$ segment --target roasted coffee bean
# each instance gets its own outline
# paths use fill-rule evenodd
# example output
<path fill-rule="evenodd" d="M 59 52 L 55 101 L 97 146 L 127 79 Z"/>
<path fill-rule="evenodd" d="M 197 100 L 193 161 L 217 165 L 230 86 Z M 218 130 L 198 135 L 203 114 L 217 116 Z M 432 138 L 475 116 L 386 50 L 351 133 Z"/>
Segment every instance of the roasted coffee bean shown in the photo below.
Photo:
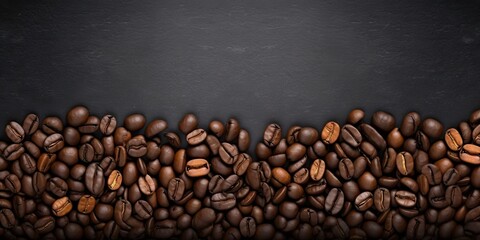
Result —
<path fill-rule="evenodd" d="M 145 135 L 147 138 L 151 138 L 167 129 L 168 125 L 168 124 L 165 120 L 159 119 L 154 119 L 156 120 L 152 120 L 146 127 L 145 131 Z"/>
<path fill-rule="evenodd" d="M 139 216 L 140 219 L 145 220 L 151 217 L 153 213 L 153 209 L 152 207 L 147 201 L 143 200 L 140 200 L 136 202 L 134 206 L 135 213 Z"/>
<path fill-rule="evenodd" d="M 397 204 L 402 207 L 409 208 L 415 206 L 415 205 L 417 202 L 417 197 L 412 193 L 407 191 L 401 190 L 395 192 L 394 199 L 396 203 Z"/>
<path fill-rule="evenodd" d="M 422 169 L 422 174 L 426 176 L 428 181 L 430 185 L 436 185 L 441 183 L 442 179 L 442 174 L 440 170 L 436 165 L 432 164 L 426 164 Z"/>
<path fill-rule="evenodd" d="M 344 196 L 343 192 L 339 189 L 337 188 L 333 188 L 328 194 L 325 201 L 325 210 L 329 213 L 335 215 L 341 211 L 343 207 L 344 201 Z"/>
<path fill-rule="evenodd" d="M 226 142 L 225 142 L 223 143 L 222 143 L 219 149 L 219 155 L 221 158 L 225 163 L 230 165 L 235 163 L 236 157 L 239 154 L 238 149 L 236 146 Z"/>
<path fill-rule="evenodd" d="M 64 216 L 70 212 L 73 208 L 73 206 L 71 200 L 66 196 L 56 200 L 52 205 L 52 211 L 55 216 L 60 217 Z"/>
<path fill-rule="evenodd" d="M 137 136 L 132 138 L 127 142 L 126 146 L 126 150 L 129 156 L 134 157 L 143 157 L 147 152 L 147 144 L 143 136 Z"/>
<path fill-rule="evenodd" d="M 92 212 L 93 211 L 95 207 L 96 201 L 94 197 L 90 195 L 84 195 L 79 199 L 77 209 L 80 213 L 84 214 L 88 214 Z"/>
<path fill-rule="evenodd" d="M 241 153 L 236 156 L 237 160 L 236 158 L 235 163 L 233 167 L 233 171 L 236 175 L 241 176 L 245 174 L 248 169 L 249 165 L 251 164 L 253 160 L 252 160 L 251 156 L 245 153 Z"/>
<path fill-rule="evenodd" d="M 23 122 L 22 124 L 22 128 L 23 128 L 26 135 L 31 135 L 37 130 L 39 126 L 39 122 L 40 122 L 38 117 L 36 114 L 30 113 L 25 117 Z"/>
<path fill-rule="evenodd" d="M 349 124 L 342 126 L 341 135 L 343 139 L 343 140 L 353 147 L 358 147 L 362 141 L 362 136 L 360 132 L 353 126 Z"/>
<path fill-rule="evenodd" d="M 325 163 L 324 161 L 320 159 L 316 159 L 312 164 L 310 168 L 310 175 L 313 181 L 318 181 L 323 178 L 323 176 L 325 172 L 326 166 L 325 168 Z"/>
<path fill-rule="evenodd" d="M 390 132 L 395 126 L 396 121 L 395 120 L 394 116 L 386 112 L 382 111 L 376 111 L 372 116 L 372 124 L 379 129 L 384 132 Z"/>
<path fill-rule="evenodd" d="M 6 176 L 5 181 L 5 185 L 12 193 L 16 193 L 20 192 L 20 191 L 22 187 L 20 180 L 17 176 L 18 175 L 12 174 L 10 174 Z"/>
<path fill-rule="evenodd" d="M 8 124 L 7 124 L 5 128 L 5 132 L 7 136 L 11 141 L 15 143 L 19 143 L 23 141 L 25 137 L 25 132 L 23 128 L 19 123 L 13 121 Z"/>
<path fill-rule="evenodd" d="M 183 180 L 179 178 L 173 178 L 175 179 L 171 179 L 168 184 L 168 195 L 169 199 L 173 201 L 177 201 L 181 199 L 183 196 L 185 189 L 185 184 Z"/>
<path fill-rule="evenodd" d="M 283 168 L 276 167 L 278 168 L 272 168 L 272 177 L 271 181 L 274 186 L 279 187 L 286 185 L 288 185 L 291 181 L 291 177 L 289 173 Z"/>
<path fill-rule="evenodd" d="M 87 168 L 85 174 L 85 185 L 88 190 L 95 196 L 99 196 L 102 194 L 104 190 L 105 180 L 102 168 L 98 164 L 94 163 L 91 163 Z"/>
<path fill-rule="evenodd" d="M 64 147 L 64 140 L 62 135 L 57 133 L 56 133 L 47 137 L 44 142 L 44 146 L 45 150 L 49 153 L 54 153 L 60 150 Z"/>
<path fill-rule="evenodd" d="M 360 124 L 359 129 L 362 134 L 369 142 L 382 151 L 386 148 L 386 142 L 385 140 L 377 130 L 370 125 L 365 123 L 361 123 L 363 124 Z"/>
<path fill-rule="evenodd" d="M 323 142 L 327 144 L 331 144 L 335 143 L 340 135 L 340 127 L 338 123 L 331 121 L 329 122 L 327 122 L 324 126 L 321 133 L 321 138 Z"/>
<path fill-rule="evenodd" d="M 57 117 L 51 116 L 47 117 L 42 121 L 42 131 L 47 134 L 52 135 L 50 134 L 58 133 L 62 132 L 63 128 L 63 124 L 61 119 Z"/>
<path fill-rule="evenodd" d="M 46 234 L 54 230 L 55 226 L 55 219 L 51 216 L 45 216 L 41 218 L 40 218 L 34 223 L 34 227 L 35 231 L 42 235 Z"/>
<path fill-rule="evenodd" d="M 373 206 L 374 202 L 373 194 L 370 192 L 363 192 L 357 196 L 354 202 L 355 202 L 355 206 L 357 210 L 362 211 L 362 212 L 367 210 L 371 207 Z"/>
<path fill-rule="evenodd" d="M 207 175 L 210 171 L 210 166 L 206 159 L 193 159 L 191 160 L 190 160 L 186 163 L 185 172 L 189 177 L 199 177 Z"/>
<path fill-rule="evenodd" d="M 198 120 L 196 116 L 195 115 L 190 113 L 183 116 L 178 125 L 179 130 L 183 133 L 186 134 L 197 128 L 198 124 Z"/>
<path fill-rule="evenodd" d="M 123 124 L 126 129 L 133 132 L 139 130 L 143 128 L 146 122 L 146 119 L 144 115 L 137 113 L 136 113 L 128 115 L 124 120 L 124 122 Z"/>
<path fill-rule="evenodd" d="M 459 151 L 463 145 L 463 141 L 462 137 L 458 131 L 458 130 L 454 128 L 449 128 L 445 133 L 445 138 L 444 138 L 447 145 L 452 151 Z"/>
<path fill-rule="evenodd" d="M 187 134 L 186 139 L 189 145 L 196 145 L 201 143 L 202 142 L 206 139 L 207 135 L 206 131 L 202 129 L 196 129 L 191 132 Z"/>
<path fill-rule="evenodd" d="M 436 138 L 440 137 L 443 132 L 443 126 L 438 120 L 431 118 L 427 118 L 422 121 L 422 131 L 428 136 L 432 138 Z"/>
<path fill-rule="evenodd" d="M 265 130 L 264 133 L 263 140 L 265 144 L 269 147 L 273 147 L 277 145 L 280 142 L 281 138 L 282 130 L 280 126 L 277 124 L 273 123 L 269 125 L 268 125 Z"/>
<path fill-rule="evenodd" d="M 138 185 L 142 193 L 148 196 L 148 195 L 152 195 L 155 191 L 157 187 L 156 186 L 156 182 L 148 175 L 144 176 L 146 177 L 140 176 L 138 180 Z"/>
<path fill-rule="evenodd" d="M 346 158 L 343 158 L 339 163 L 339 171 L 340 175 L 343 179 L 348 180 L 352 178 L 354 174 L 355 170 L 354 164 L 353 163 L 350 159 Z"/>
<path fill-rule="evenodd" d="M 465 144 L 460 151 L 460 159 L 465 162 L 467 163 L 474 164 L 480 164 L 480 146 L 479 146 L 472 144 Z"/>
<path fill-rule="evenodd" d="M 211 204 L 212 208 L 216 210 L 223 211 L 228 210 L 234 207 L 236 203 L 236 199 L 234 194 L 232 193 L 217 193 L 211 196 Z"/>
<path fill-rule="evenodd" d="M 242 236 L 246 238 L 250 238 L 254 236 L 256 231 L 256 224 L 255 220 L 251 217 L 245 217 L 240 221 L 239 228 Z"/>
<path fill-rule="evenodd" d="M 412 155 L 408 152 L 401 152 L 397 154 L 396 160 L 396 164 L 397 168 L 401 174 L 406 176 L 411 174 L 414 170 L 414 160 Z"/>

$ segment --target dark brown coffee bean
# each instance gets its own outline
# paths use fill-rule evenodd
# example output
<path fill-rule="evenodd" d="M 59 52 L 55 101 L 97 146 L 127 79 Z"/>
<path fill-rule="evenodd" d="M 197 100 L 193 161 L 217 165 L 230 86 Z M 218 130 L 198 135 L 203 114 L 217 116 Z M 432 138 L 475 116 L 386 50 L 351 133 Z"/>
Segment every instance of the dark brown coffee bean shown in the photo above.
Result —
<path fill-rule="evenodd" d="M 396 121 L 395 120 L 394 116 L 389 113 L 382 111 L 377 111 L 372 115 L 372 119 L 371 120 L 373 125 L 379 129 L 384 132 L 390 132 L 395 126 Z"/>
<path fill-rule="evenodd" d="M 154 119 L 156 120 L 152 120 L 147 126 L 145 130 L 145 135 L 147 138 L 151 138 L 159 134 L 164 131 L 168 127 L 168 123 L 164 120 L 160 119 Z"/>
<path fill-rule="evenodd" d="M 306 147 L 299 143 L 294 143 L 287 148 L 286 153 L 287 159 L 291 161 L 297 161 L 306 155 Z"/>
<path fill-rule="evenodd" d="M 310 168 L 310 177 L 311 177 L 313 181 L 318 181 L 323 178 L 324 173 L 326 168 L 325 163 L 324 161 L 320 159 L 316 159 L 312 164 Z"/>
<path fill-rule="evenodd" d="M 377 181 L 375 177 L 369 172 L 364 172 L 358 179 L 359 188 L 365 191 L 374 191 L 377 187 Z"/>
<path fill-rule="evenodd" d="M 155 192 L 156 188 L 156 183 L 152 177 L 149 176 L 151 175 L 145 175 L 145 178 L 144 176 L 140 176 L 138 180 L 138 185 L 142 193 L 148 196 L 151 195 Z"/>
<path fill-rule="evenodd" d="M 443 132 L 443 126 L 440 122 L 435 119 L 431 118 L 426 118 L 422 123 L 422 131 L 428 136 L 433 138 L 437 138 L 440 137 Z"/>
<path fill-rule="evenodd" d="M 319 133 L 318 132 L 315 128 L 309 127 L 304 127 L 300 129 L 297 136 L 299 143 L 306 145 L 312 145 L 317 141 L 319 137 Z"/>
<path fill-rule="evenodd" d="M 246 238 L 250 238 L 254 236 L 256 231 L 256 224 L 255 220 L 251 217 L 245 217 L 240 221 L 239 228 L 242 236 Z"/>
<path fill-rule="evenodd" d="M 239 122 L 234 118 L 231 118 L 227 121 L 225 129 L 225 139 L 227 142 L 231 142 L 237 139 L 241 129 L 240 126 Z"/>
<path fill-rule="evenodd" d="M 147 144 L 143 136 L 139 135 L 139 136 L 134 137 L 127 142 L 126 146 L 126 150 L 129 156 L 130 155 L 132 157 L 143 157 L 147 152 Z"/>
<path fill-rule="evenodd" d="M 327 144 L 331 144 L 335 143 L 340 135 L 340 127 L 338 123 L 331 121 L 329 122 L 327 122 L 324 126 L 321 133 L 321 138 L 323 142 Z"/>
<path fill-rule="evenodd" d="M 221 122 L 217 120 L 214 120 L 209 123 L 209 128 L 210 130 L 215 136 L 220 137 L 225 133 L 225 128 L 222 122 Z"/>
<path fill-rule="evenodd" d="M 416 112 L 411 112 L 407 114 L 406 114 L 401 124 L 400 130 L 403 136 L 408 137 L 413 136 L 417 130 L 421 123 L 421 119 L 420 115 Z"/>
<path fill-rule="evenodd" d="M 22 126 L 26 135 L 32 135 L 38 129 L 39 125 L 39 119 L 37 115 L 32 113 L 30 113 L 24 118 Z"/>
<path fill-rule="evenodd" d="M 196 145 L 201 143 L 202 142 L 206 139 L 207 135 L 206 131 L 202 129 L 195 129 L 186 135 L 186 139 L 189 145 Z"/>
<path fill-rule="evenodd" d="M 147 201 L 143 200 L 140 200 L 136 202 L 134 206 L 135 213 L 138 215 L 141 220 L 146 220 L 151 217 L 153 213 L 153 209 L 152 207 Z"/>
<path fill-rule="evenodd" d="M 224 142 L 219 149 L 219 154 L 222 160 L 227 164 L 231 165 L 235 163 L 236 156 L 240 153 L 238 153 L 238 149 L 235 145 L 225 142 Z"/>
<path fill-rule="evenodd" d="M 270 181 L 271 175 L 271 170 L 269 166 L 266 162 L 262 161 L 260 162 L 253 162 L 249 167 L 246 174 L 246 183 L 250 186 L 255 190 L 258 190 L 260 187 L 260 183 L 262 182 L 266 182 Z"/>
<path fill-rule="evenodd" d="M 184 115 L 182 119 L 180 120 L 178 124 L 178 128 L 181 132 L 185 134 L 185 135 L 197 128 L 198 124 L 198 120 L 196 116 L 193 114 L 189 113 L 189 114 Z"/>
<path fill-rule="evenodd" d="M 196 212 L 192 219 L 192 226 L 195 230 L 199 231 L 205 228 L 212 226 L 215 220 L 216 215 L 214 210 L 211 208 L 203 208 Z"/>
<path fill-rule="evenodd" d="M 343 126 L 341 131 L 341 135 L 344 141 L 348 143 L 350 146 L 354 147 L 358 147 L 362 141 L 362 137 L 360 132 L 353 126 L 349 124 Z"/>
<path fill-rule="evenodd" d="M 365 123 L 361 123 L 363 124 L 360 124 L 359 129 L 362 134 L 366 139 L 368 141 L 376 147 L 382 151 L 386 148 L 386 142 L 384 138 L 380 135 L 377 130 L 370 125 Z"/>
<path fill-rule="evenodd" d="M 231 209 L 236 205 L 236 199 L 234 194 L 230 193 L 217 193 L 211 196 L 211 204 L 212 208 L 221 211 L 223 211 Z"/>
<path fill-rule="evenodd" d="M 241 153 L 236 156 L 237 160 L 236 158 L 235 163 L 233 167 L 233 171 L 236 175 L 241 176 L 245 174 L 248 169 L 249 165 L 251 164 L 253 160 L 252 159 L 249 155 L 245 153 Z"/>
<path fill-rule="evenodd" d="M 52 211 L 55 216 L 60 217 L 64 216 L 70 212 L 72 210 L 73 206 L 71 200 L 66 196 L 56 200 L 52 205 Z"/>
<path fill-rule="evenodd" d="M 417 216 L 419 217 L 412 218 L 409 222 L 407 228 L 407 238 L 410 239 L 422 239 L 425 235 L 426 230 L 425 221 L 423 216 Z"/>
<path fill-rule="evenodd" d="M 174 178 L 169 181 L 168 188 L 168 195 L 169 199 L 173 201 L 177 201 L 181 199 L 183 196 L 185 189 L 185 184 L 183 180 L 179 178 Z"/>
<path fill-rule="evenodd" d="M 124 122 L 123 124 L 126 129 L 133 132 L 141 129 L 145 126 L 146 120 L 145 116 L 141 114 L 137 113 L 136 113 L 128 115 L 124 120 Z"/>
<path fill-rule="evenodd" d="M 355 202 L 355 206 L 357 210 L 362 211 L 362 212 L 367 210 L 372 207 L 374 203 L 373 194 L 370 192 L 363 192 L 357 196 L 354 202 Z"/>
<path fill-rule="evenodd" d="M 34 223 L 34 227 L 35 231 L 42 235 L 46 234 L 54 230 L 55 226 L 55 219 L 51 216 L 45 216 L 41 218 L 40 218 Z"/>
<path fill-rule="evenodd" d="M 406 176 L 411 174 L 414 170 L 414 160 L 412 155 L 408 152 L 401 152 L 397 154 L 396 160 L 396 164 L 397 168 L 401 174 Z"/>
<path fill-rule="evenodd" d="M 388 134 L 387 139 L 387 144 L 392 147 L 396 149 L 397 149 L 403 146 L 405 140 L 398 128 L 395 128 Z"/>
<path fill-rule="evenodd" d="M 340 175 L 343 179 L 348 180 L 352 178 L 354 174 L 355 170 L 353 162 L 349 159 L 347 158 L 343 158 L 339 163 L 339 171 Z"/>
<path fill-rule="evenodd" d="M 281 128 L 278 124 L 272 123 L 267 126 L 264 132 L 263 141 L 268 147 L 274 147 L 280 142 L 282 133 L 282 129 Z"/>
<path fill-rule="evenodd" d="M 428 200 L 431 206 L 432 206 L 439 209 L 446 207 L 450 203 L 446 200 L 445 195 L 445 190 L 443 186 L 444 185 L 435 185 L 437 186 L 430 187 L 430 190 L 428 194 Z"/>
<path fill-rule="evenodd" d="M 442 174 L 440 170 L 436 165 L 432 164 L 426 164 L 422 169 L 422 174 L 426 176 L 428 181 L 430 185 L 436 185 L 441 183 L 442 179 Z"/>
<path fill-rule="evenodd" d="M 62 197 L 66 196 L 68 189 L 68 184 L 62 179 L 58 177 L 54 177 L 49 179 L 46 188 L 47 190 L 52 193 L 58 197 Z"/>
<path fill-rule="evenodd" d="M 7 136 L 11 141 L 15 143 L 19 143 L 23 141 L 25 137 L 25 132 L 22 126 L 16 122 L 13 121 L 8 124 L 7 124 L 5 128 L 5 132 Z"/>
<path fill-rule="evenodd" d="M 58 151 L 64 147 L 64 140 L 62 135 L 57 133 L 56 133 L 47 137 L 44 141 L 44 146 L 45 150 L 49 153 L 54 153 Z"/>
<path fill-rule="evenodd" d="M 329 213 L 335 215 L 341 211 L 343 207 L 344 201 L 344 196 L 343 192 L 339 189 L 337 188 L 333 188 L 328 194 L 325 201 L 325 210 Z"/>
<path fill-rule="evenodd" d="M 415 205 L 417 202 L 417 197 L 412 193 L 407 191 L 401 190 L 395 192 L 394 199 L 396 203 L 397 204 L 402 207 L 409 208 L 415 206 Z"/>
<path fill-rule="evenodd" d="M 66 118 L 67 122 L 70 126 L 76 127 L 80 126 L 86 122 L 90 114 L 88 109 L 84 106 L 79 105 L 79 106 L 72 107 L 67 114 Z"/>
<path fill-rule="evenodd" d="M 85 185 L 88 190 L 95 196 L 99 196 L 103 193 L 104 189 L 105 181 L 103 170 L 98 164 L 94 163 L 91 163 L 87 168 L 85 174 Z"/>
<path fill-rule="evenodd" d="M 42 121 L 42 131 L 47 134 L 52 135 L 50 134 L 58 133 L 62 132 L 63 128 L 63 124 L 60 118 L 51 116 L 47 117 Z"/>
<path fill-rule="evenodd" d="M 381 212 L 384 212 L 390 209 L 391 201 L 391 195 L 389 190 L 385 188 L 378 188 L 374 193 L 374 204 L 376 209 Z"/>
<path fill-rule="evenodd" d="M 22 187 L 20 180 L 17 176 L 18 175 L 13 174 L 9 174 L 5 179 L 5 185 L 12 193 L 16 193 L 20 192 L 20 191 Z"/>

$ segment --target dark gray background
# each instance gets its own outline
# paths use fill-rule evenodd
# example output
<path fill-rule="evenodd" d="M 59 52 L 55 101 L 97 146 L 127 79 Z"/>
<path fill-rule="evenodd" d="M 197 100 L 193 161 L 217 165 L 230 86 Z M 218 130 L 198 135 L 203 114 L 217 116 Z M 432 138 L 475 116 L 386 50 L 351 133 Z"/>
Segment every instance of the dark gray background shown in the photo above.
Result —
<path fill-rule="evenodd" d="M 352 108 L 359 107 L 370 113 L 383 108 L 399 117 L 411 110 L 419 111 L 422 115 L 438 118 L 448 126 L 455 125 L 480 106 L 480 1 L 246 1 L 60 1 L 1 1 L 0 15 L 0 126 L 11 120 L 21 121 L 28 112 L 35 112 L 42 116 L 65 113 L 74 104 L 85 104 L 96 114 L 114 113 L 120 118 L 131 112 L 144 112 L 149 118 L 160 117 L 167 119 L 172 127 L 185 112 L 197 113 L 203 127 L 212 119 L 226 120 L 231 116 L 236 116 L 257 141 L 267 122 L 276 121 L 286 128 L 292 124 L 312 125 L 320 129 L 325 121 L 332 119 L 342 121 Z"/>

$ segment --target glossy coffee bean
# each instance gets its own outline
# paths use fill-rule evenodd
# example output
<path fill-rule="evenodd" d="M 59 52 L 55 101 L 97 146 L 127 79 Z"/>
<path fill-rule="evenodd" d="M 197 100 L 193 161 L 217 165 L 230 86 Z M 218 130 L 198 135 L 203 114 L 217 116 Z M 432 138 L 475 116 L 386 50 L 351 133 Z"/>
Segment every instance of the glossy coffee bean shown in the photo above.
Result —
<path fill-rule="evenodd" d="M 67 215 L 73 208 L 73 205 L 70 199 L 66 196 L 56 200 L 52 205 L 52 211 L 55 216 L 60 217 Z"/>
<path fill-rule="evenodd" d="M 395 120 L 394 116 L 389 113 L 382 111 L 376 111 L 372 116 L 372 124 L 379 129 L 384 132 L 390 132 L 395 126 L 396 121 Z"/>
<path fill-rule="evenodd" d="M 278 124 L 272 123 L 267 126 L 264 132 L 263 141 L 268 147 L 273 147 L 277 145 L 280 141 L 281 140 L 282 130 L 280 126 Z"/>
<path fill-rule="evenodd" d="M 331 144 L 335 143 L 340 135 L 340 127 L 338 123 L 331 121 L 329 122 L 327 122 L 324 126 L 321 133 L 321 138 L 323 142 L 327 144 Z"/>

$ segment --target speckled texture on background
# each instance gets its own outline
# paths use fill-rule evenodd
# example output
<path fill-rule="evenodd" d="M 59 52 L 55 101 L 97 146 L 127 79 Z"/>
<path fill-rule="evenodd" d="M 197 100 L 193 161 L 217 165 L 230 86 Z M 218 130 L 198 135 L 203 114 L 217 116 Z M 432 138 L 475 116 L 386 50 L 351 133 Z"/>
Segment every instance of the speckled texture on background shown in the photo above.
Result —
<path fill-rule="evenodd" d="M 274 120 L 285 127 L 295 123 L 320 128 L 329 119 L 343 121 L 348 111 L 355 107 L 361 107 L 369 113 L 381 109 L 389 111 L 399 117 L 411 110 L 417 110 L 424 116 L 436 117 L 448 126 L 468 117 L 472 110 L 480 107 L 480 1 L 393 1 L 250 1 L 111 1 L 0 1 L 0 8 L 0 136 L 4 136 L 3 125 L 10 120 L 20 121 L 32 110 L 40 115 L 63 114 L 74 104 L 85 104 L 96 114 L 114 113 L 120 118 L 131 112 L 144 112 L 149 119 L 160 117 L 168 120 L 172 127 L 185 112 L 196 112 L 205 128 L 210 119 L 226 120 L 231 116 L 238 117 L 243 127 L 251 131 L 253 143 L 257 141 L 267 123 Z"/>

